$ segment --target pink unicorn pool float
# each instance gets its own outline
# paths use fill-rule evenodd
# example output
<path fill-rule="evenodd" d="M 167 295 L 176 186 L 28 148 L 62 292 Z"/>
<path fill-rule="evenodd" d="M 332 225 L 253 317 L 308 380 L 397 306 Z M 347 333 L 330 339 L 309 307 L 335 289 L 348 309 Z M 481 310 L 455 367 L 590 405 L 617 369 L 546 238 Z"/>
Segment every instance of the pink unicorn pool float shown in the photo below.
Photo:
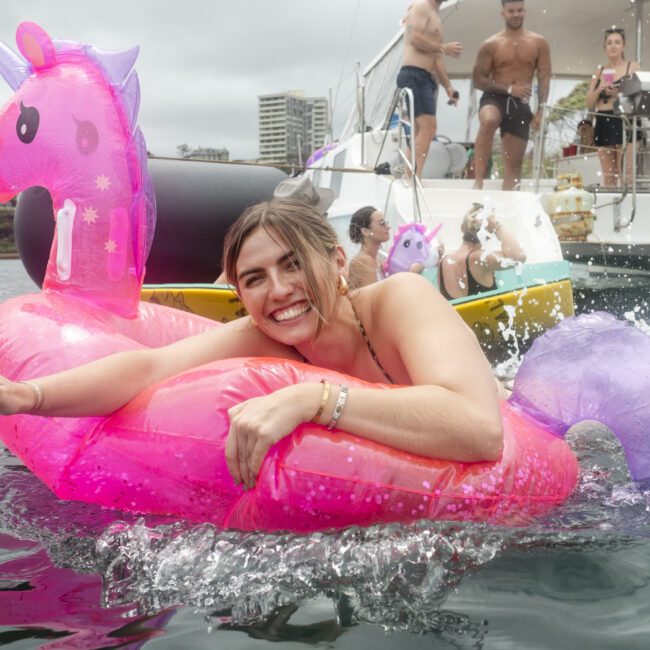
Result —
<path fill-rule="evenodd" d="M 438 247 L 434 241 L 443 224 L 438 224 L 429 233 L 426 226 L 421 223 L 409 223 L 400 225 L 395 235 L 383 269 L 388 276 L 398 272 L 410 271 L 417 264 L 424 268 L 434 268 L 438 265 L 439 256 Z"/>
<path fill-rule="evenodd" d="M 248 529 L 307 531 L 424 518 L 518 522 L 562 502 L 572 490 L 578 473 L 576 458 L 560 435 L 576 420 L 596 416 L 620 434 L 636 478 L 650 477 L 647 437 L 649 337 L 606 316 L 567 322 L 538 340 L 517 376 L 515 396 L 502 405 L 505 439 L 503 455 L 497 462 L 468 464 L 426 459 L 313 424 L 303 424 L 269 450 L 254 489 L 247 491 L 234 484 L 225 464 L 224 449 L 228 428 L 227 409 L 241 401 L 297 382 L 344 379 L 338 373 L 284 360 L 231 359 L 198 367 L 152 386 L 108 417 L 67 418 L 20 415 L 0 417 L 0 438 L 57 496 L 137 513 L 169 514 L 218 526 Z M 56 230 L 42 293 L 15 298 L 0 305 L 0 374 L 20 381 L 59 371 L 118 351 L 159 346 L 219 325 L 197 316 L 138 301 L 154 219 L 153 196 L 146 165 L 146 147 L 136 123 L 139 89 L 132 67 L 137 51 L 111 55 L 86 45 L 54 41 L 37 25 L 23 22 L 16 33 L 21 57 L 5 46 L 0 47 L 0 72 L 15 92 L 0 114 L 0 199 L 39 183 L 52 193 Z M 617 357 L 622 367 L 620 408 L 615 409 L 614 380 L 588 381 L 595 371 L 588 342 L 598 339 L 603 373 L 612 369 L 608 354 Z M 345 378 L 350 385 L 368 385 L 357 379 Z"/>

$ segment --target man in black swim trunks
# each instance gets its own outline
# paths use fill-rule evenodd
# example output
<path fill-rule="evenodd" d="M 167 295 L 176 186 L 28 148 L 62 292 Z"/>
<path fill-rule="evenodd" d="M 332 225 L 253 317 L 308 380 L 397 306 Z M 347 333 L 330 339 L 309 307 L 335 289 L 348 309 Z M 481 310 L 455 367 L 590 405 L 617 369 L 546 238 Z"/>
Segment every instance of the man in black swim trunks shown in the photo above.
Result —
<path fill-rule="evenodd" d="M 398 88 L 410 88 L 414 96 L 416 175 L 421 177 L 430 144 L 436 133 L 436 106 L 438 82 L 445 88 L 451 102 L 456 103 L 458 99 L 458 94 L 451 84 L 447 75 L 443 59 L 444 55 L 458 57 L 462 52 L 462 46 L 459 42 L 443 43 L 442 24 L 438 13 L 439 7 L 447 0 L 416 0 L 410 5 L 405 18 L 404 51 L 401 69 L 397 77 Z"/>
<path fill-rule="evenodd" d="M 524 0 L 501 0 L 505 29 L 485 40 L 479 51 L 473 73 L 473 81 L 476 88 L 484 91 L 480 104 L 479 115 L 480 125 L 475 144 L 475 179 L 474 188 L 481 190 L 491 155 L 494 133 L 500 126 L 504 164 L 503 190 L 513 190 L 518 183 L 529 134 L 529 127 L 538 130 L 541 117 L 541 107 L 534 116 L 529 105 L 532 90 L 532 82 L 536 73 L 538 84 L 538 107 L 546 102 L 549 92 L 551 73 L 551 62 L 549 45 L 545 38 L 524 28 L 525 4 Z"/>

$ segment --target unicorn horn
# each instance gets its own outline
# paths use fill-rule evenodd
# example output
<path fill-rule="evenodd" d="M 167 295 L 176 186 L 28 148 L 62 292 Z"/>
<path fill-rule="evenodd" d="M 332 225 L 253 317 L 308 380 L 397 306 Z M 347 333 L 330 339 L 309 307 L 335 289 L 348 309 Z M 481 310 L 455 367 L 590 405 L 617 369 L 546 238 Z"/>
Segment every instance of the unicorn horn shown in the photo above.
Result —
<path fill-rule="evenodd" d="M 9 85 L 13 91 L 17 90 L 28 76 L 28 70 L 25 61 L 12 50 L 0 41 L 0 73 Z"/>
<path fill-rule="evenodd" d="M 426 236 L 426 241 L 430 243 L 441 229 L 443 224 L 441 223 L 440 223 L 432 229 L 430 233 Z"/>

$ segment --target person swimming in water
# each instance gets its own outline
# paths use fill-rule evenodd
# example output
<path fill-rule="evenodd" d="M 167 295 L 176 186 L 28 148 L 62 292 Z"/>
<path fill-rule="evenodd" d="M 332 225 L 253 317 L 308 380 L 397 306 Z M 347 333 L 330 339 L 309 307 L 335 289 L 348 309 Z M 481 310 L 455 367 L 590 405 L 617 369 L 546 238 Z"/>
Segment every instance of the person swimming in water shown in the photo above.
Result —
<path fill-rule="evenodd" d="M 230 428 L 226 445 L 226 461 L 233 478 L 251 488 L 269 448 L 304 422 L 314 421 L 421 456 L 469 462 L 497 460 L 504 440 L 498 399 L 505 396 L 472 332 L 432 284 L 414 273 L 397 274 L 380 282 L 353 291 L 347 290 L 345 254 L 330 223 L 313 207 L 296 201 L 274 200 L 249 207 L 229 230 L 225 243 L 225 272 L 229 283 L 233 284 L 250 315 L 164 347 L 118 353 L 66 371 L 25 382 L 13 382 L 0 377 L 0 414 L 30 413 L 43 416 L 109 415 L 150 386 L 180 372 L 220 359 L 247 356 L 280 357 L 331 369 L 371 382 L 387 382 L 399 385 L 392 391 L 315 382 L 287 386 L 268 395 L 249 399 L 229 409 Z"/>

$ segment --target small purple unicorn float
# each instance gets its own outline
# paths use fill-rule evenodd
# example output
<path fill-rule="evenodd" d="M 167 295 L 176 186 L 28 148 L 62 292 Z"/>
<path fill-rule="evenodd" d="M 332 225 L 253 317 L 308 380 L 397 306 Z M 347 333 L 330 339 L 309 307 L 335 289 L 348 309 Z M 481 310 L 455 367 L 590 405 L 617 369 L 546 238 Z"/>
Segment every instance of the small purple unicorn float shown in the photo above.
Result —
<path fill-rule="evenodd" d="M 432 243 L 443 224 L 438 224 L 428 234 L 426 225 L 419 223 L 409 223 L 400 225 L 396 233 L 383 269 L 388 276 L 398 272 L 409 271 L 417 264 L 425 268 L 432 268 L 437 266 L 439 259 L 438 247 Z"/>

